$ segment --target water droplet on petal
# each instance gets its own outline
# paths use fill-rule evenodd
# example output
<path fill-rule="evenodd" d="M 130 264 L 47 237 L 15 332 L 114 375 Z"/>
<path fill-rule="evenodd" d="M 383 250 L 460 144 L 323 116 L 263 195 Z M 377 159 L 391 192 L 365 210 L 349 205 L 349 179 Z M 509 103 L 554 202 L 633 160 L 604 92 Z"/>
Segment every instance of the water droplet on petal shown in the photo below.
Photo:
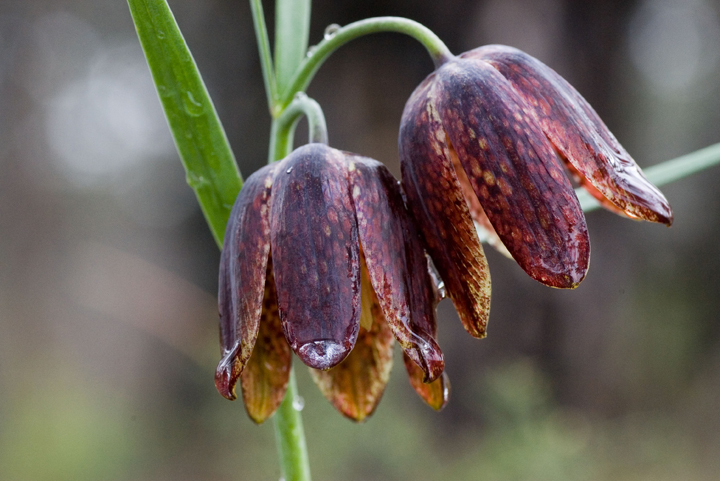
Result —
<path fill-rule="evenodd" d="M 293 400 L 292 405 L 293 409 L 294 409 L 299 412 L 303 410 L 305 403 L 304 398 L 300 396 L 296 396 Z"/>
<path fill-rule="evenodd" d="M 334 23 L 329 25 L 328 25 L 325 30 L 323 36 L 325 40 L 329 40 L 333 38 L 341 27 L 339 24 Z"/>
<path fill-rule="evenodd" d="M 292 172 L 293 168 L 292 166 L 290 167 L 286 170 L 286 174 L 290 174 Z"/>
<path fill-rule="evenodd" d="M 447 294 L 446 289 L 444 282 L 441 278 L 431 259 L 426 255 L 428 262 L 428 270 L 433 286 L 435 297 L 435 302 L 438 303 L 442 300 L 445 299 Z"/>
<path fill-rule="evenodd" d="M 308 48 L 306 55 L 306 57 L 311 57 L 317 49 L 317 46 L 312 46 Z"/>
<path fill-rule="evenodd" d="M 318 340 L 320 341 L 309 342 L 303 345 L 298 349 L 298 353 L 305 364 L 316 369 L 322 370 L 326 370 L 336 365 L 346 357 L 347 351 L 342 344 L 328 340 Z"/>

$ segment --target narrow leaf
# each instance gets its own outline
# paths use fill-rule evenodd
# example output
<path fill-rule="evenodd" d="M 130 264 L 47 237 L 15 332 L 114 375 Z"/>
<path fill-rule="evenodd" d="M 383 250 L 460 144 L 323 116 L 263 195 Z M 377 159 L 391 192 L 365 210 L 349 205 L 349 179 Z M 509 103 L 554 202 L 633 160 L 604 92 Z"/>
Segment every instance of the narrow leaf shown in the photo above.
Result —
<path fill-rule="evenodd" d="M 187 182 L 195 192 L 206 219 L 217 243 L 221 246 L 226 223 L 235 198 L 242 186 L 242 179 L 224 131 L 200 74 L 169 7 L 165 0 L 128 0 L 129 7 L 170 128 L 187 175 Z"/>
<path fill-rule="evenodd" d="M 305 58 L 308 47 L 311 7 L 311 0 L 276 0 L 275 35 L 275 71 L 277 87 L 281 95 L 285 92 L 294 75 Z"/>

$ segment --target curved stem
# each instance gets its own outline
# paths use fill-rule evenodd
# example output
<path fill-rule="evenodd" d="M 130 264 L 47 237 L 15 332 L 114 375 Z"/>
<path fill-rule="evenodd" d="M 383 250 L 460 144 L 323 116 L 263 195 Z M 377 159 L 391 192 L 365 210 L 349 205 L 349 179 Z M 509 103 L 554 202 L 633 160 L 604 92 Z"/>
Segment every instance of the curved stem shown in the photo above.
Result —
<path fill-rule="evenodd" d="M 303 115 L 308 119 L 309 143 L 319 143 L 328 144 L 328 137 L 325 117 L 319 104 L 300 91 L 294 99 L 284 110 L 280 116 L 273 121 L 271 131 L 268 163 L 284 158 L 292 151 L 295 129 L 300 119 Z"/>
<path fill-rule="evenodd" d="M 323 40 L 312 50 L 312 54 L 303 62 L 280 100 L 281 107 L 289 104 L 295 92 L 304 91 L 323 62 L 338 48 L 354 39 L 369 34 L 383 32 L 394 32 L 409 35 L 423 44 L 432 58 L 436 68 L 454 57 L 446 45 L 431 30 L 419 23 L 405 18 L 397 17 L 376 17 L 355 22 L 341 28 L 332 36 Z"/>
<path fill-rule="evenodd" d="M 282 476 L 285 481 L 310 481 L 311 477 L 303 426 L 300 410 L 303 403 L 297 394 L 297 386 L 294 371 L 291 367 L 290 377 L 286 394 L 278 410 L 273 417 L 278 451 L 281 465 Z"/>

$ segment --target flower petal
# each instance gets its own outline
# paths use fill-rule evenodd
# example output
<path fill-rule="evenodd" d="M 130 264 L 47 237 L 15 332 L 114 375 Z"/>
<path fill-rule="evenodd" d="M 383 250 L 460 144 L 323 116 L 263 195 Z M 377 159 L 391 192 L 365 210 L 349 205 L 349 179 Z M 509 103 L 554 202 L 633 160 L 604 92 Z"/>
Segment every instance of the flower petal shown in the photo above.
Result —
<path fill-rule="evenodd" d="M 403 359 L 409 378 L 411 386 L 426 403 L 435 410 L 439 411 L 443 409 L 449 400 L 450 386 L 449 378 L 445 372 L 438 378 L 432 382 L 428 383 L 423 382 L 423 371 L 405 354 L 403 354 Z"/>
<path fill-rule="evenodd" d="M 233 206 L 226 229 L 220 267 L 219 288 L 220 337 L 223 357 L 217 368 L 215 376 L 216 388 L 226 399 L 235 399 L 234 387 L 240 374 L 251 355 L 257 336 L 261 314 L 267 262 L 270 245 L 269 203 L 275 165 L 261 168 L 247 179 Z"/>
<path fill-rule="evenodd" d="M 484 62 L 461 59 L 447 63 L 437 71 L 436 103 L 445 131 L 484 210 L 502 241 L 519 265 L 533 278 L 551 287 L 574 288 L 584 278 L 589 264 L 589 240 L 584 217 L 574 191 L 550 142 L 522 111 L 517 94 L 510 84 L 493 68 Z"/>
<path fill-rule="evenodd" d="M 260 424 L 270 417 L 277 409 L 283 400 L 287 387 L 290 372 L 292 353 L 284 336 L 278 312 L 275 284 L 272 272 L 272 262 L 269 262 L 258 338 L 252 354 L 240 376 L 244 404 L 250 418 L 255 422 Z"/>
<path fill-rule="evenodd" d="M 321 144 L 310 144 L 296 150 L 281 163 L 275 176 L 271 208 L 271 238 L 279 311 L 286 337 L 292 349 L 308 366 L 318 369 L 328 369 L 342 361 L 349 353 L 357 339 L 360 317 L 360 276 L 359 245 L 356 221 L 348 184 L 347 169 L 340 152 Z"/>
<path fill-rule="evenodd" d="M 450 150 L 453 165 L 462 191 L 469 208 L 470 213 L 475 225 L 479 240 L 482 242 L 486 242 L 493 247 L 499 252 L 507 257 L 512 258 L 512 256 L 505 246 L 495 230 L 483 209 L 457 156 L 453 150 Z"/>
<path fill-rule="evenodd" d="M 374 412 L 381 398 L 389 378 L 392 365 L 394 337 L 385 319 L 377 297 L 371 285 L 367 270 L 363 266 L 362 277 L 363 317 L 369 317 L 371 321 L 370 329 L 361 328 L 354 348 L 350 354 L 342 363 L 327 371 L 311 370 L 311 375 L 323 394 L 340 413 L 355 421 L 362 421 Z"/>
<path fill-rule="evenodd" d="M 415 90 L 405 106 L 401 122 L 399 148 L 403 183 L 410 209 L 424 238 L 426 246 L 439 272 L 454 303 L 465 328 L 472 336 L 480 338 L 485 336 L 490 306 L 490 274 L 482 247 L 479 241 L 455 172 L 438 114 L 427 95 L 434 76 L 432 75 Z"/>
<path fill-rule="evenodd" d="M 429 275 L 425 254 L 417 232 L 404 204 L 398 183 L 385 166 L 375 160 L 346 154 L 349 165 L 350 181 L 358 224 L 359 237 L 372 286 L 385 316 L 395 336 L 404 350 L 423 370 L 428 381 L 436 379 L 444 369 L 443 355 L 435 339 L 435 315 L 433 285 Z"/>
<path fill-rule="evenodd" d="M 639 167 L 615 138 L 586 100 L 566 81 L 553 70 L 538 60 L 514 48 L 497 45 L 490 45 L 468 52 L 465 56 L 481 59 L 493 66 L 509 81 L 524 100 L 523 111 L 532 116 L 541 126 L 545 134 L 551 140 L 581 184 L 592 187 L 587 190 L 606 206 L 615 206 L 611 210 L 620 211 L 631 217 L 671 225 L 673 217 L 670 206 L 663 194 L 645 178 Z"/>

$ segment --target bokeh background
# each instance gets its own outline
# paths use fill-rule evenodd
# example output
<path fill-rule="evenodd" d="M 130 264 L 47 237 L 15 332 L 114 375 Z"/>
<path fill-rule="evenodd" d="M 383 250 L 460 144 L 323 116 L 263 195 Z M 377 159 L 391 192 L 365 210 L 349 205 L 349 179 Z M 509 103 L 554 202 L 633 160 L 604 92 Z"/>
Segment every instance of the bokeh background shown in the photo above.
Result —
<path fill-rule="evenodd" d="M 0 1 L 0 479 L 10 481 L 124 480 L 278 480 L 272 423 L 257 427 L 247 419 L 241 402 L 227 402 L 214 391 L 213 372 L 218 359 L 216 289 L 219 255 L 179 164 L 125 2 L 118 0 Z M 590 274 L 576 291 L 554 291 L 531 280 L 513 263 L 487 248 L 493 279 L 493 304 L 488 338 L 479 342 L 465 335 L 449 300 L 439 306 L 439 334 L 453 388 L 449 406 L 439 414 L 426 407 L 409 387 L 399 356 L 383 401 L 372 418 L 357 426 L 335 412 L 314 387 L 305 368 L 296 362 L 312 467 L 315 480 L 720 480 L 720 167 L 662 188 L 676 212 L 671 229 L 597 212 L 587 215 L 593 249 Z M 505 43 L 525 50 L 559 71 L 587 98 L 642 167 L 720 141 L 720 2 L 716 0 L 496 0 L 338 1 L 314 1 L 311 43 L 320 40 L 325 26 L 377 15 L 404 15 L 428 25 L 457 53 L 488 43 Z M 384 34 L 360 39 L 338 51 L 321 70 L 308 91 L 325 109 L 332 146 L 380 159 L 398 176 L 397 133 L 404 101 L 433 67 L 423 48 L 407 37 Z M 265 162 L 269 122 L 247 0 L 171 0 L 171 5 L 202 72 L 245 177 Z M 272 25 L 273 6 L 266 1 L 266 13 Z"/>

